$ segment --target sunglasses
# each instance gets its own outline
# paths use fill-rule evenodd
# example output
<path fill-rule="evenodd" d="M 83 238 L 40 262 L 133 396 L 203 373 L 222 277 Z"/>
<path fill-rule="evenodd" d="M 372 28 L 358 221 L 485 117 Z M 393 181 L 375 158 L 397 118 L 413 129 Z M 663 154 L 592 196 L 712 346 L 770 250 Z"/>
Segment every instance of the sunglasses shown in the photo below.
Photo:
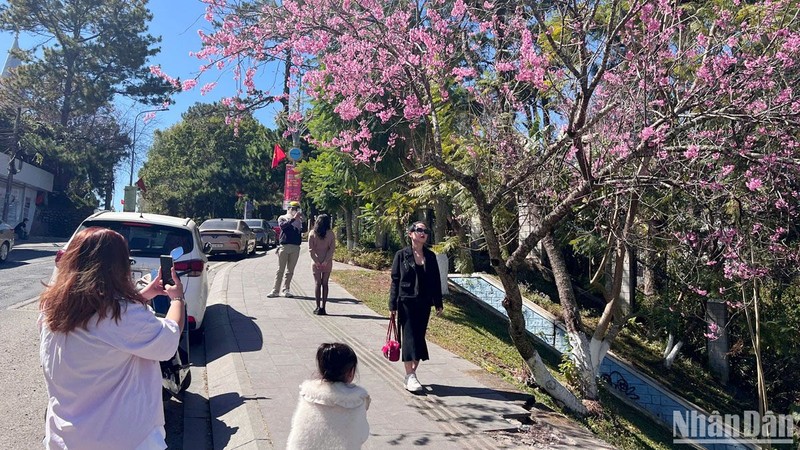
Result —
<path fill-rule="evenodd" d="M 423 234 L 429 235 L 430 234 L 430 230 L 423 228 L 416 228 L 412 230 L 412 231 L 420 233 L 425 233 Z"/>

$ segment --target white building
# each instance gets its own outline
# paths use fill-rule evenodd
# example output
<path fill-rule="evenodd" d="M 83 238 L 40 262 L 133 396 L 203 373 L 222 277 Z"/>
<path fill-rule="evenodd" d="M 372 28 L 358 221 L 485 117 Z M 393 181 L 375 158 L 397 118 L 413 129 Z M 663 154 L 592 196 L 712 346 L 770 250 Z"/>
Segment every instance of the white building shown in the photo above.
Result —
<path fill-rule="evenodd" d="M 11 183 L 9 187 L 9 161 L 11 157 L 6 148 L 0 148 L 0 218 L 7 217 L 7 223 L 14 226 L 25 218 L 29 219 L 28 231 L 33 230 L 36 209 L 38 205 L 44 204 L 48 192 L 52 192 L 53 184 L 53 174 L 18 160 L 15 161 L 15 167 L 20 170 L 11 176 Z M 3 68 L 2 77 L 8 76 L 10 70 L 20 66 L 20 61 L 9 53 Z M 19 49 L 16 37 L 12 49 Z M 7 201 L 8 211 L 3 210 Z M 11 193 L 6 200 L 7 192 Z"/>
<path fill-rule="evenodd" d="M 53 175 L 46 171 L 23 162 L 21 171 L 13 175 L 9 201 L 9 206 L 7 223 L 14 226 L 25 218 L 29 219 L 28 231 L 31 231 L 35 216 L 36 207 L 44 203 L 47 195 L 53 189 Z M 2 210 L 5 199 L 8 174 L 7 169 L 10 155 L 0 152 L 0 215 Z M 18 168 L 20 161 L 16 161 Z"/>

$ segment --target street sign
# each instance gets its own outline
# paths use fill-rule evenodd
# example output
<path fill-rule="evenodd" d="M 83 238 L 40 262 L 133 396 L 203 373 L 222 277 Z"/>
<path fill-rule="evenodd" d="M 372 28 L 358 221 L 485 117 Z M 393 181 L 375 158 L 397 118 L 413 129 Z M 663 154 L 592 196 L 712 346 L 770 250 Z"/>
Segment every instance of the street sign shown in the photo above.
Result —
<path fill-rule="evenodd" d="M 295 162 L 299 161 L 302 157 L 303 154 L 301 149 L 296 147 L 294 147 L 289 150 L 288 155 L 288 156 L 291 160 Z"/>

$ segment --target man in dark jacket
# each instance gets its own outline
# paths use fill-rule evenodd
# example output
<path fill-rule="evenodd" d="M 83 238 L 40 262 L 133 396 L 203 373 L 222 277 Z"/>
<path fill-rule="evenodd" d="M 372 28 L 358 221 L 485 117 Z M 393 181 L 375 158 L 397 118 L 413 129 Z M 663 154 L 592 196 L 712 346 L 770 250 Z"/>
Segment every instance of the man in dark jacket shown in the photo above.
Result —
<path fill-rule="evenodd" d="M 22 222 L 19 223 L 15 226 L 14 231 L 16 235 L 19 239 L 23 240 L 28 238 L 28 234 L 26 229 L 27 221 L 28 223 L 28 218 L 24 218 Z"/>
<path fill-rule="evenodd" d="M 288 212 L 278 218 L 278 224 L 281 230 L 279 242 L 280 246 L 277 251 L 279 260 L 278 269 L 276 273 L 273 290 L 266 296 L 273 297 L 280 295 L 286 297 L 294 297 L 289 289 L 292 279 L 295 267 L 297 263 L 302 239 L 302 229 L 304 217 L 301 210 L 298 202 L 294 201 L 289 203 Z M 282 292 L 280 289 L 283 281 L 283 287 Z"/>

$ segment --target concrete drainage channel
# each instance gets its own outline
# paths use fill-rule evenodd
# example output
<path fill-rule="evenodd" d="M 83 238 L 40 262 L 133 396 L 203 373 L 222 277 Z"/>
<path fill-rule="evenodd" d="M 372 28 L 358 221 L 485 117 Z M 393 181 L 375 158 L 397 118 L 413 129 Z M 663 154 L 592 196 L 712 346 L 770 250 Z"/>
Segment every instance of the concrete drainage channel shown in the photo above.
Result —
<path fill-rule="evenodd" d="M 709 413 L 674 393 L 661 383 L 636 369 L 631 365 L 609 351 L 600 366 L 600 379 L 610 388 L 609 392 L 644 415 L 672 430 L 675 413 L 683 416 L 692 413 L 709 417 Z M 502 317 L 507 318 L 502 302 L 505 294 L 499 283 L 482 274 L 463 275 L 451 273 L 448 277 L 450 283 L 458 290 L 469 296 L 490 311 Z M 523 308 L 527 330 L 532 336 L 560 353 L 567 351 L 569 346 L 566 330 L 556 317 L 529 301 L 524 299 Z M 713 442 L 705 445 L 701 443 L 698 447 L 713 450 L 739 450 L 755 448 L 754 445 L 736 434 L 724 443 Z"/>

